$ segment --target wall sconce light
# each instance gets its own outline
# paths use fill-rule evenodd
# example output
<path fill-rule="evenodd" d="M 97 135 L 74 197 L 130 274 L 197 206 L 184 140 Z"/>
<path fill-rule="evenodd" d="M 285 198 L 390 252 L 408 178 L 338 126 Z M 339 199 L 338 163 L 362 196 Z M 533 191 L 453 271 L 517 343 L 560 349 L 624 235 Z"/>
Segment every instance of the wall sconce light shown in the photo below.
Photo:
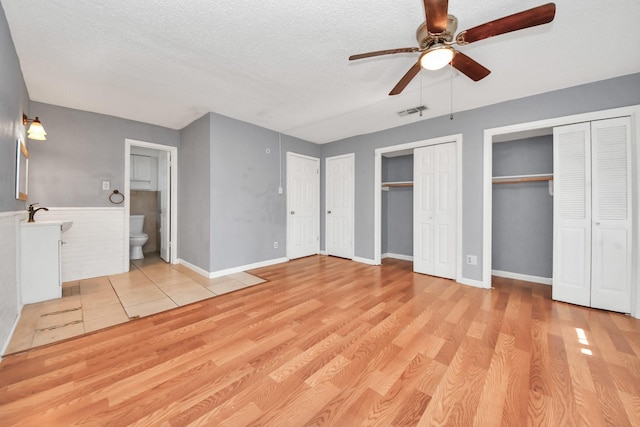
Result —
<path fill-rule="evenodd" d="M 31 124 L 27 131 L 27 138 L 35 140 L 46 140 L 46 136 L 47 134 L 43 126 L 38 117 L 34 119 L 29 119 L 26 114 L 23 114 L 23 125 L 26 126 L 31 122 Z"/>

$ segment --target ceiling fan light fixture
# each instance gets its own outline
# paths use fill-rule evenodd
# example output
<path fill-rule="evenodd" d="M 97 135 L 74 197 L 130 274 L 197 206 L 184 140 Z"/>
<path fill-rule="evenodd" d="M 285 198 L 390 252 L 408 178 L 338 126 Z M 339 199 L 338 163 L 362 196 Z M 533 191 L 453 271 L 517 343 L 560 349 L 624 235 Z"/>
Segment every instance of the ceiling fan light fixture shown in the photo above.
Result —
<path fill-rule="evenodd" d="M 420 63 L 422 67 L 428 70 L 437 70 L 442 68 L 451 62 L 453 58 L 454 54 L 454 50 L 449 46 L 441 44 L 437 44 L 430 48 L 424 53 L 420 59 Z"/>
<path fill-rule="evenodd" d="M 438 44 L 428 49 L 420 59 L 420 65 L 422 65 L 422 68 L 429 70 L 438 70 L 448 64 L 453 59 L 454 51 L 452 47 L 442 44 Z"/>

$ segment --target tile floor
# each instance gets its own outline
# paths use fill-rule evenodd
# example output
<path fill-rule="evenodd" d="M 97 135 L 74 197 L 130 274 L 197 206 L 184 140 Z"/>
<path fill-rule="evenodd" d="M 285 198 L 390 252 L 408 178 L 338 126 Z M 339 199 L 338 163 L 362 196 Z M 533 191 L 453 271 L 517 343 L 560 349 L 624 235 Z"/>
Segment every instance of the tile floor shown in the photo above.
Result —
<path fill-rule="evenodd" d="M 148 256 L 144 259 L 132 261 L 130 271 L 122 274 L 63 283 L 63 298 L 26 305 L 22 309 L 21 317 L 5 354 L 10 354 L 97 330 L 219 295 L 265 282 L 260 278 L 247 273 L 238 273 L 214 279 L 208 279 L 183 266 L 167 264 L 157 256 Z"/>

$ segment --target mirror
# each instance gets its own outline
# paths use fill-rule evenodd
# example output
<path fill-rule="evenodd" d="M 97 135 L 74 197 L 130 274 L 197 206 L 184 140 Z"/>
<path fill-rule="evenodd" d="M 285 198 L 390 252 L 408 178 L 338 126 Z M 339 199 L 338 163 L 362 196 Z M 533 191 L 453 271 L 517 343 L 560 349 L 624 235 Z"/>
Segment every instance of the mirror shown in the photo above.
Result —
<path fill-rule="evenodd" d="M 27 201 L 28 197 L 28 168 L 29 154 L 24 142 L 18 139 L 16 145 L 16 199 L 20 200 Z"/>

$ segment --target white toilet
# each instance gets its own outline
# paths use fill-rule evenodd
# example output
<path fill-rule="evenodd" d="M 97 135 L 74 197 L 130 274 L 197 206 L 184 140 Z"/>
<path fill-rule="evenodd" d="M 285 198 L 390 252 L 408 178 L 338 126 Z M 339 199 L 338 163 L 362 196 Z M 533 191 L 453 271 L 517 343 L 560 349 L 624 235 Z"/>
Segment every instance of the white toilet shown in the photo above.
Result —
<path fill-rule="evenodd" d="M 144 215 L 130 215 L 130 258 L 131 260 L 144 258 L 142 247 L 148 240 L 148 235 L 143 232 L 144 219 Z"/>

